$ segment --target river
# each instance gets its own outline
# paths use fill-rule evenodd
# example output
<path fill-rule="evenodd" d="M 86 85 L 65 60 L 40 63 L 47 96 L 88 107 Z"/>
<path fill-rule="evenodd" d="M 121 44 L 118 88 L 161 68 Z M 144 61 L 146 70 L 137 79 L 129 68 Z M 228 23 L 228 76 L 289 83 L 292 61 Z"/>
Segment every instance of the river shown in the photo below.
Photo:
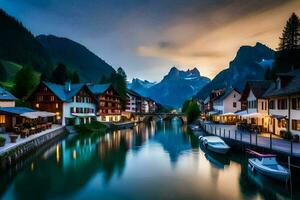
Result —
<path fill-rule="evenodd" d="M 226 199 L 230 200 L 237 199 L 291 199 L 291 193 L 286 184 L 272 181 L 257 174 L 253 175 L 247 168 L 247 160 L 242 153 L 232 152 L 227 156 L 219 156 L 203 150 L 199 146 L 198 140 L 177 119 L 171 122 L 160 122 L 140 125 L 132 129 L 117 131 L 103 135 L 97 134 L 69 135 L 50 146 L 37 152 L 19 163 L 9 171 L 1 172 L 0 187 L 0 199 L 127 199 L 187 199 Z M 299 199 L 299 192 L 294 188 L 293 199 Z"/>

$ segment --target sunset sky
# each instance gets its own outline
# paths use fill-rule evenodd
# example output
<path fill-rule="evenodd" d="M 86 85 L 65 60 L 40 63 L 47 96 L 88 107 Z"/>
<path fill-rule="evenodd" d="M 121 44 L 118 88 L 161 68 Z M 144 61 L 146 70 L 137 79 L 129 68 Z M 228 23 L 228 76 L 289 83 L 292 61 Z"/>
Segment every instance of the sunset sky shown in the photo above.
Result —
<path fill-rule="evenodd" d="M 169 70 L 174 65 L 181 69 L 186 69 L 196 67 L 200 70 L 201 74 L 212 78 L 221 70 L 228 67 L 228 63 L 233 59 L 239 47 L 243 45 L 253 45 L 257 42 L 261 42 L 274 49 L 277 47 L 283 26 L 293 11 L 300 16 L 300 0 L 289 1 L 285 0 L 185 0 L 109 0 L 105 1 L 97 0 L 82 1 L 72 0 L 0 0 L 0 6 L 9 14 L 14 16 L 36 35 L 41 34 L 51 34 L 62 37 L 67 37 L 84 45 L 115 68 L 120 66 L 124 68 L 129 79 L 136 77 L 153 81 L 159 81 Z"/>

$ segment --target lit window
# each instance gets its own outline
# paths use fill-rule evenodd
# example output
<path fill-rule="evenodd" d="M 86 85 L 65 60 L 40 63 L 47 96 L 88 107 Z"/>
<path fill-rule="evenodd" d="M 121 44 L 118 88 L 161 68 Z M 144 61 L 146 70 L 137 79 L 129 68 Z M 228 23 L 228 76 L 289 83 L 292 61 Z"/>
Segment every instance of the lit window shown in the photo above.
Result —
<path fill-rule="evenodd" d="M 39 108 L 39 104 L 37 102 L 36 107 L 37 108 Z"/>
<path fill-rule="evenodd" d="M 56 103 L 56 109 L 58 109 L 58 103 Z"/>
<path fill-rule="evenodd" d="M 0 124 L 4 124 L 5 122 L 5 115 L 0 115 Z"/>
<path fill-rule="evenodd" d="M 50 99 L 52 101 L 54 101 L 54 96 L 51 96 Z"/>

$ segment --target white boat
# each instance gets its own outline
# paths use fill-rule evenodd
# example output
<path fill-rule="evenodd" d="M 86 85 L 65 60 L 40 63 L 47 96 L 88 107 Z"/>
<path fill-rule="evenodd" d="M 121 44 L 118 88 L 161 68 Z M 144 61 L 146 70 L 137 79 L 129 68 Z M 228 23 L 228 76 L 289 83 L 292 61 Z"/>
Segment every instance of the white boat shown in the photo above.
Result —
<path fill-rule="evenodd" d="M 189 128 L 194 131 L 199 129 L 199 126 L 197 125 L 190 125 Z"/>
<path fill-rule="evenodd" d="M 268 177 L 281 181 L 287 181 L 289 178 L 290 174 L 288 170 L 277 162 L 276 157 L 276 155 L 272 154 L 261 154 L 251 150 L 248 150 L 248 154 L 249 153 L 256 156 L 256 158 L 249 158 L 248 162 L 249 166 L 254 173 L 256 171 Z"/>
<path fill-rule="evenodd" d="M 229 151 L 230 147 L 219 137 L 215 136 L 200 136 L 199 138 L 202 142 L 205 147 L 211 151 L 221 154 L 225 154 Z"/>

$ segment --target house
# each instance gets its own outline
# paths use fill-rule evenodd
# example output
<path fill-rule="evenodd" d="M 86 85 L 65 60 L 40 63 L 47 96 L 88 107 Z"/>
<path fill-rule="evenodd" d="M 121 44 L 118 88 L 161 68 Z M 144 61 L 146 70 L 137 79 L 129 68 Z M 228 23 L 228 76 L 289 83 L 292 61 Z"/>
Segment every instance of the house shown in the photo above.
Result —
<path fill-rule="evenodd" d="M 270 81 L 260 80 L 254 80 L 252 81 L 247 81 L 241 96 L 240 101 L 242 106 L 242 110 L 246 110 L 245 114 L 242 115 L 243 118 L 246 119 L 248 124 L 255 124 L 261 127 L 263 131 L 268 131 L 268 101 L 267 99 L 263 97 L 264 93 L 268 90 L 271 84 L 271 82 Z"/>
<path fill-rule="evenodd" d="M 97 102 L 97 107 L 96 105 L 97 110 L 96 115 L 97 113 L 97 120 L 103 122 L 117 122 L 121 120 L 121 113 L 122 109 L 121 105 L 121 101 L 120 97 L 118 93 L 113 87 L 111 84 L 92 84 L 88 86 L 91 92 L 95 95 Z"/>
<path fill-rule="evenodd" d="M 4 89 L 0 87 L 0 107 L 15 107 L 15 101 L 18 99 L 11 94 L 11 93 Z"/>
<path fill-rule="evenodd" d="M 149 113 L 155 113 L 157 110 L 157 106 L 156 102 L 152 99 L 151 98 L 147 98 L 149 109 Z"/>
<path fill-rule="evenodd" d="M 226 90 L 222 90 L 222 92 L 219 92 L 217 96 L 213 98 L 212 103 L 213 111 L 214 111 L 219 115 L 215 115 L 214 119 L 212 120 L 216 121 L 219 121 L 223 123 L 234 123 L 237 119 L 235 113 L 236 112 L 240 110 L 241 110 L 241 102 L 239 101 L 241 96 L 240 92 L 234 88 L 229 87 Z"/>
<path fill-rule="evenodd" d="M 59 85 L 54 83 L 48 82 L 41 82 L 35 90 L 28 99 L 31 103 L 33 108 L 43 111 L 51 112 L 56 114 L 54 122 L 64 125 L 86 123 L 91 122 L 92 119 L 96 117 L 95 113 L 96 109 L 96 100 L 93 94 L 88 87 L 84 84 L 71 84 L 70 82 L 66 82 L 65 85 Z"/>
<path fill-rule="evenodd" d="M 142 98 L 141 95 L 140 95 L 134 91 L 129 89 L 127 92 L 128 99 L 127 100 L 125 112 L 128 113 L 135 113 L 139 111 L 140 113 L 141 107 Z"/>
<path fill-rule="evenodd" d="M 276 82 L 271 85 L 264 95 L 264 97 L 268 99 L 269 109 L 268 113 L 270 117 L 269 127 L 269 131 L 277 135 L 282 135 L 284 132 L 289 131 L 294 135 L 300 136 L 300 69 L 294 70 L 288 73 L 277 74 Z"/>

